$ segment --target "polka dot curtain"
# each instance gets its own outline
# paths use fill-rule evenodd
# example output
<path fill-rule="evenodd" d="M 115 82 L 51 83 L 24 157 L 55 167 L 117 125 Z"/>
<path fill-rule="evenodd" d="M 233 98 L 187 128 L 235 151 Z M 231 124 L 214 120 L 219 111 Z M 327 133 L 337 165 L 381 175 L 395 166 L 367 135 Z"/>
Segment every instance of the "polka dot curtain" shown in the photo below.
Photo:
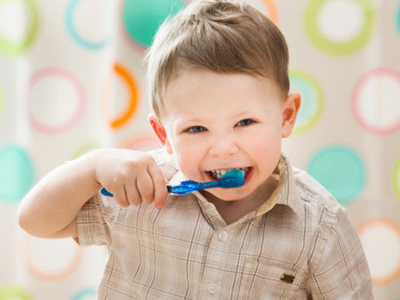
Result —
<path fill-rule="evenodd" d="M 100 247 L 79 248 L 72 240 L 46 240 L 33 237 L 21 231 L 17 224 L 18 205 L 25 194 L 39 179 L 56 166 L 96 148 L 109 146 L 145 150 L 157 148 L 157 143 L 146 122 L 149 109 L 143 57 L 159 24 L 169 14 L 174 14 L 185 6 L 190 0 L 64 0 L 56 1 L 34 0 L 0 0 L 0 300 L 9 299 L 69 300 L 95 299 L 96 290 L 107 255 L 107 249 Z M 281 28 L 287 39 L 291 55 L 290 70 L 291 90 L 301 92 L 303 102 L 293 136 L 284 142 L 284 150 L 295 165 L 305 169 L 329 189 L 348 210 L 358 230 L 371 270 L 376 300 L 400 299 L 400 41 L 400 0 L 250 0 L 252 4 L 266 14 Z"/>

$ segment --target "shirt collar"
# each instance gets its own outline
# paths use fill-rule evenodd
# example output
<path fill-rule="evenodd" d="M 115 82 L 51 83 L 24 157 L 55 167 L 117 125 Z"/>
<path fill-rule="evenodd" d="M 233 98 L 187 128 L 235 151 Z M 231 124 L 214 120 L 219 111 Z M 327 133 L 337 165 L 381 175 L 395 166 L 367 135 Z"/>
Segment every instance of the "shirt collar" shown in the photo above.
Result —
<path fill-rule="evenodd" d="M 289 207 L 300 219 L 304 219 L 304 209 L 302 208 L 297 189 L 292 167 L 290 163 L 284 154 L 282 154 L 278 164 L 273 174 L 278 181 L 278 185 L 270 197 L 258 208 L 257 212 L 257 216 L 264 214 L 271 210 L 275 205 L 284 205 Z"/>

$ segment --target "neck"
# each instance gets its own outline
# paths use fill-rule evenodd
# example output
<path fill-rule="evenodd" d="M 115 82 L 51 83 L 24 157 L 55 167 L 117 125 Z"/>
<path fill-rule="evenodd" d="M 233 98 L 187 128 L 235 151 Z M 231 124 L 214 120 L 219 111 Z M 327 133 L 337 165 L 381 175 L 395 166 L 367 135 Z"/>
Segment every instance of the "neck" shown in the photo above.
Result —
<path fill-rule="evenodd" d="M 206 191 L 201 192 L 205 197 L 208 201 L 214 204 L 217 210 L 226 223 L 228 225 L 235 222 L 247 214 L 256 210 L 269 199 L 271 195 L 276 188 L 278 183 L 278 181 L 272 177 L 271 177 L 253 192 L 253 193 L 246 197 L 238 200 L 228 201 L 222 200 L 210 193 Z"/>

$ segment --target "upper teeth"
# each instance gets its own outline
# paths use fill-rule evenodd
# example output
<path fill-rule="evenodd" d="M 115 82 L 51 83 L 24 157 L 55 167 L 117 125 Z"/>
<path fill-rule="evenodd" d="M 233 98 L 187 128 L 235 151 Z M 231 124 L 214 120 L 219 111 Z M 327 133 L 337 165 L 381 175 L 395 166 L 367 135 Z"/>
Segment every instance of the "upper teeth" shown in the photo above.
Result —
<path fill-rule="evenodd" d="M 214 178 L 219 179 L 220 179 L 227 173 L 231 170 L 233 169 L 226 169 L 224 170 L 218 170 L 210 171 L 211 174 Z M 248 172 L 250 168 L 238 168 L 236 169 L 241 170 L 245 172 L 246 173 Z"/>

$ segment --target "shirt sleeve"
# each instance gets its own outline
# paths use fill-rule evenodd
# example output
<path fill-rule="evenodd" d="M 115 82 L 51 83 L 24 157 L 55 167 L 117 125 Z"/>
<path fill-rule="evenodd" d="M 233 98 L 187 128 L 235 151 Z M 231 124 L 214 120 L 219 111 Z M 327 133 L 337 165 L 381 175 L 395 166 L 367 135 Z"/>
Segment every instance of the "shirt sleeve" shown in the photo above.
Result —
<path fill-rule="evenodd" d="M 314 250 L 313 257 L 310 262 L 310 281 L 309 283 L 313 299 L 373 299 L 371 278 L 370 273 L 364 252 L 356 230 L 345 209 L 341 207 L 336 215 L 336 218 L 332 218 L 330 223 L 322 224 L 320 233 L 317 238 Z"/>
<path fill-rule="evenodd" d="M 107 206 L 105 202 L 103 204 L 103 197 L 99 194 L 97 194 L 87 202 L 84 205 L 78 214 L 76 220 L 78 231 L 78 236 L 75 240 L 78 244 L 82 246 L 99 245 L 109 245 L 111 242 L 110 226 L 111 224 L 109 215 L 112 214 L 112 210 Z M 111 203 L 116 201 L 107 201 Z"/>

